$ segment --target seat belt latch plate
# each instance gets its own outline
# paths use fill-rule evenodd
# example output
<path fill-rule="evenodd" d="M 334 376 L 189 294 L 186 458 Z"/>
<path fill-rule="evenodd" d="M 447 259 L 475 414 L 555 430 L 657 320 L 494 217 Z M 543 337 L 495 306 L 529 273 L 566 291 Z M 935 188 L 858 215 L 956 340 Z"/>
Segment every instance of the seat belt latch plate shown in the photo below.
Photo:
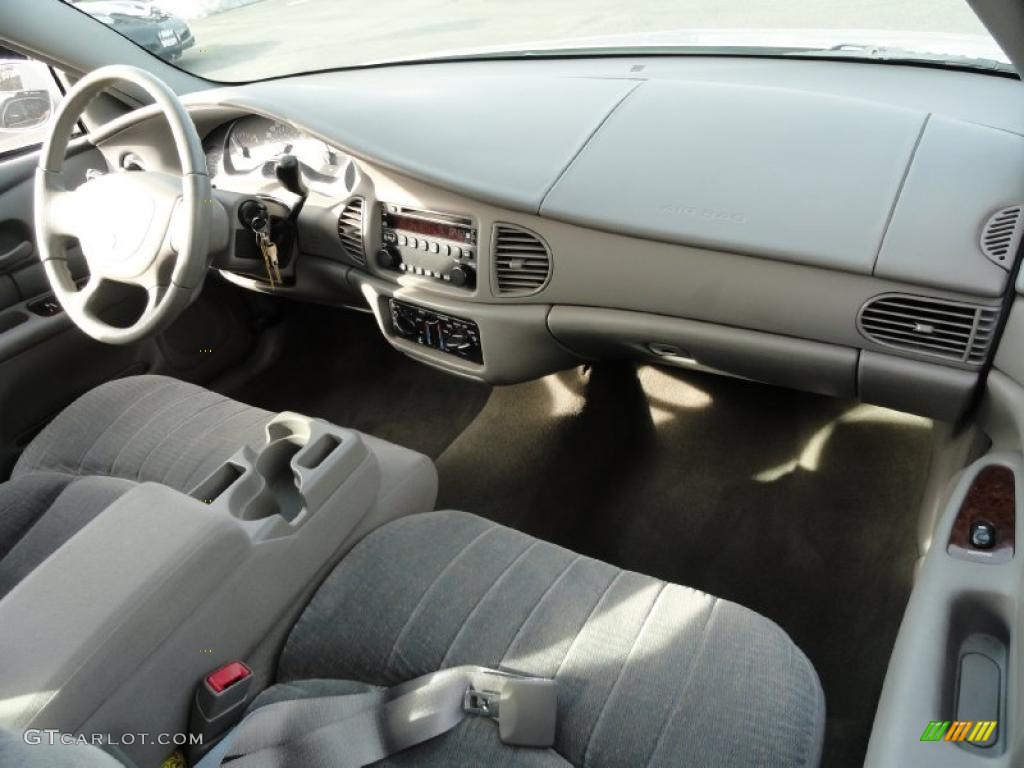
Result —
<path fill-rule="evenodd" d="M 551 679 L 510 677 L 504 680 L 500 692 L 468 689 L 464 695 L 463 708 L 469 714 L 497 719 L 501 741 L 510 745 L 534 747 L 550 747 L 554 744 L 557 714 L 557 699 L 555 682 Z"/>
<path fill-rule="evenodd" d="M 464 694 L 463 703 L 463 710 L 468 714 L 497 719 L 500 711 L 500 693 L 495 691 L 477 690 L 469 687 Z"/>

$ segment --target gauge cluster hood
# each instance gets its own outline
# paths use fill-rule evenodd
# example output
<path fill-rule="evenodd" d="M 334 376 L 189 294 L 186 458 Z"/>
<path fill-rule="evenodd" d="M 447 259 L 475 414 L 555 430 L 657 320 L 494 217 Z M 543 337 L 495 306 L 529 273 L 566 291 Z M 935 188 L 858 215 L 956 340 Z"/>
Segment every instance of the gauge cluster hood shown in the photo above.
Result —
<path fill-rule="evenodd" d="M 348 78 L 333 73 L 265 82 L 200 94 L 202 102 L 214 100 L 270 115 L 295 115 L 299 126 L 358 155 L 424 179 L 441 180 L 446 187 L 486 201 L 536 213 L 549 188 L 603 120 L 638 83 L 622 79 L 498 77 L 431 76 L 411 78 L 405 86 L 382 71 L 383 85 L 371 70 Z"/>

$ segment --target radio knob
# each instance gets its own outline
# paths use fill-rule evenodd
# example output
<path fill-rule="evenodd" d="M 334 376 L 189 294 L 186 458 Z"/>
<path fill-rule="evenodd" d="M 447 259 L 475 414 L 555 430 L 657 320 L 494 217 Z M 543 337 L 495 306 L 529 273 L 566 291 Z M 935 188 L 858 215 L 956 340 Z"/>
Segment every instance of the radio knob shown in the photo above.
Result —
<path fill-rule="evenodd" d="M 394 270 L 398 268 L 401 263 L 401 256 L 397 249 L 384 246 L 377 253 L 376 259 L 379 266 L 384 269 Z"/>
<path fill-rule="evenodd" d="M 464 265 L 457 265 L 450 269 L 448 273 L 452 285 L 459 287 L 463 287 L 471 283 L 474 278 L 474 271 L 471 267 Z"/>

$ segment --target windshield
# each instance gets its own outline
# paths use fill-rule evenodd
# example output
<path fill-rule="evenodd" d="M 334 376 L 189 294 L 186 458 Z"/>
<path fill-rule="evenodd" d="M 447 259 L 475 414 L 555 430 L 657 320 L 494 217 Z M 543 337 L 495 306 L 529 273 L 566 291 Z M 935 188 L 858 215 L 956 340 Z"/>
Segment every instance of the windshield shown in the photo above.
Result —
<path fill-rule="evenodd" d="M 248 81 L 303 72 L 404 61 L 467 57 L 655 53 L 747 53 L 767 55 L 812 55 L 925 62 L 990 69 L 1008 69 L 1008 61 L 964 0 L 764 0 L 752 3 L 733 3 L 717 0 L 397 0 L 66 0 L 156 55 L 198 75 L 221 81 Z"/>

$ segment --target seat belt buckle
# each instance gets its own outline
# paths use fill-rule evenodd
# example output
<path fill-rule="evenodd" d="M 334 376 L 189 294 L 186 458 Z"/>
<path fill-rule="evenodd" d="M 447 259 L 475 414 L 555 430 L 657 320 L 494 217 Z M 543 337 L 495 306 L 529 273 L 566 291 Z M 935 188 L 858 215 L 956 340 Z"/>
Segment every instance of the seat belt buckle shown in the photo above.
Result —
<path fill-rule="evenodd" d="M 201 737 L 201 743 L 190 747 L 186 756 L 192 764 L 213 745 L 219 737 L 240 720 L 244 714 L 249 692 L 253 681 L 253 672 L 247 665 L 239 661 L 232 661 L 210 672 L 197 685 L 189 722 L 190 735 Z"/>
<path fill-rule="evenodd" d="M 552 747 L 554 742 L 557 713 L 557 698 L 554 680 L 540 678 L 510 677 L 504 679 L 500 691 L 482 690 L 470 688 L 464 693 L 463 708 L 467 714 L 492 718 L 497 721 L 502 742 L 509 745 L 536 747 Z"/>

